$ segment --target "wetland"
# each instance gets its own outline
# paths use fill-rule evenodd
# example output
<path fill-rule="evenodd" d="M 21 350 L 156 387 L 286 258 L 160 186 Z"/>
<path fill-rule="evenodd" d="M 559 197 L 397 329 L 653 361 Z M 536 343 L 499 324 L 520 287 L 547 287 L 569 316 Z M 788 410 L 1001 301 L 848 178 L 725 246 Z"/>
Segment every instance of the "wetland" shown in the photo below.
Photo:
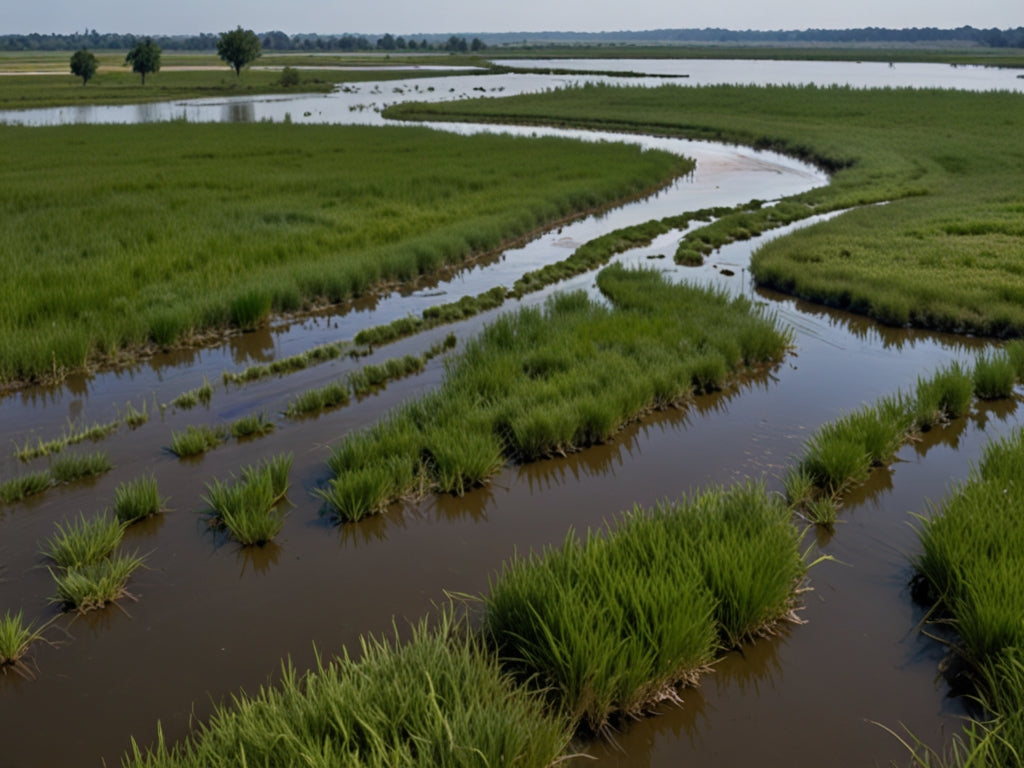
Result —
<path fill-rule="evenodd" d="M 156 722 L 173 742 L 233 695 L 281 678 L 282 658 L 304 671 L 345 649 L 358 656 L 362 635 L 389 636 L 429 613 L 449 593 L 489 595 L 496 575 L 516 556 L 562 545 L 569 530 L 598 530 L 637 505 L 648 508 L 714 487 L 761 479 L 770 493 L 780 492 L 807 439 L 822 425 L 955 362 L 966 365 L 992 346 L 983 338 L 913 327 L 877 325 L 872 319 L 754 285 L 750 253 L 783 249 L 795 237 L 845 237 L 850 205 L 919 197 L 895 171 L 873 188 L 861 177 L 831 175 L 779 155 L 723 145 L 679 142 L 672 151 L 697 160 L 693 170 L 646 198 L 558 225 L 526 244 L 406 285 L 289 315 L 273 303 L 256 328 L 209 344 L 158 351 L 142 362 L 68 374 L 64 380 L 12 390 L 0 402 L 6 442 L 2 480 L 50 465 L 51 458 L 17 459 L 16 450 L 88 425 L 125 419 L 112 434 L 59 452 L 105 451 L 114 469 L 0 507 L 0 605 L 46 626 L 48 642 L 32 645 L 30 677 L 0 677 L 0 705 L 6 734 L 2 765 L 117 763 L 133 736 L 144 748 L 156 738 Z M 359 331 L 514 282 L 605 233 L 698 209 L 796 197 L 820 215 L 753 238 L 729 237 L 694 268 L 674 263 L 679 241 L 704 223 L 695 221 L 612 256 L 618 266 L 656 268 L 666 282 L 707 285 L 765 310 L 792 333 L 790 351 L 780 359 L 631 422 L 593 446 L 534 462 L 502 461 L 486 484 L 457 494 L 427 494 L 394 504 L 359 522 L 334 525 L 315 492 L 329 487 L 331 449 L 395 409 L 439 390 L 455 359 L 504 313 L 539 310 L 554 296 L 573 290 L 605 302 L 588 272 L 461 320 L 370 349 L 353 343 Z M 682 705 L 661 704 L 658 717 L 619 723 L 614 746 L 598 741 L 582 746 L 607 765 L 738 764 L 751 761 L 782 765 L 821 760 L 852 766 L 907 760 L 901 744 L 873 722 L 908 731 L 937 749 L 959 728 L 964 706 L 936 675 L 943 651 L 915 630 L 925 611 L 910 599 L 911 554 L 918 545 L 907 520 L 969 472 L 990 438 L 1010 433 L 1020 422 L 1016 396 L 978 402 L 897 450 L 894 461 L 845 494 L 835 529 L 807 531 L 802 543 L 836 559 L 813 566 L 799 623 L 725 654 L 698 688 L 681 689 Z M 121 483 L 152 475 L 164 511 L 126 528 L 121 546 L 147 553 L 126 587 L 135 599 L 82 615 L 61 614 L 47 602 L 54 590 L 40 550 L 58 524 L 113 507 Z M 207 521 L 209 486 L 273 455 L 294 456 L 279 532 L 263 547 L 242 547 Z M 422 367 L 315 416 L 283 417 L 293 395 L 406 355 L 421 355 L 452 333 L 456 348 L 425 361 Z M 168 450 L 174 430 L 220 426 L 262 413 L 275 427 L 266 437 L 225 439 L 199 459 L 182 459 Z M 221 376 L 324 345 L 341 343 L 344 352 L 286 374 L 226 385 Z M 854 214 L 866 251 L 874 220 L 894 226 L 893 203 Z M 951 185 L 926 165 L 913 182 L 938 194 Z M 835 142 L 798 155 L 844 159 L 858 152 Z M 210 398 L 186 409 L 171 402 L 213 381 Z M 1020 101 L 999 96 L 1006 121 L 1017 119 Z M 127 403 L 149 418 L 133 427 L 127 420 Z M 61 722 L 61 739 L 47 738 L 42 723 Z M 1001 248 L 998 232 L 981 235 L 984 249 Z M 662 159 L 659 173 L 667 180 L 674 162 Z M 517 128 L 527 142 L 543 128 Z M 281 116 L 296 108 L 288 103 L 274 106 Z M 654 108 L 622 107 L 648 117 Z"/>

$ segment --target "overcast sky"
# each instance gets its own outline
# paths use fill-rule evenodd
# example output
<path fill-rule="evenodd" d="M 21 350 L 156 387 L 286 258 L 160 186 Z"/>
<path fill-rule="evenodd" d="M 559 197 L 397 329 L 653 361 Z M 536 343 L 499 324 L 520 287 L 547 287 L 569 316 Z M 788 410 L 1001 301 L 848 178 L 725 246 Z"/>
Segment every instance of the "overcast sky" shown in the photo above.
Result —
<path fill-rule="evenodd" d="M 0 15 L 0 34 L 70 32 L 96 29 L 101 32 L 148 34 L 187 34 L 224 31 L 239 25 L 261 32 L 277 29 L 293 34 L 301 32 L 381 34 L 454 33 L 526 31 L 605 31 L 674 28 L 784 29 L 874 27 L 1013 28 L 1024 25 L 1024 4 L 1019 0 L 865 0 L 838 3 L 833 0 L 719 0 L 683 3 L 676 0 L 625 0 L 617 3 L 588 0 L 370 0 L 360 3 L 349 0 L 175 0 L 171 2 L 141 2 L 137 0 L 49 0 L 32 2 L 10 0 Z"/>

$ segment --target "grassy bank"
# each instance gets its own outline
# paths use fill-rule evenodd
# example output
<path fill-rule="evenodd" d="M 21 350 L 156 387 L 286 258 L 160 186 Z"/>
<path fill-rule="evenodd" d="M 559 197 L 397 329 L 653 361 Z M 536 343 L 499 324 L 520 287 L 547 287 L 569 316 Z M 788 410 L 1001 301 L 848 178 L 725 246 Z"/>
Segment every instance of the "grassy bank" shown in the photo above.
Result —
<path fill-rule="evenodd" d="M 920 597 L 934 605 L 938 616 L 948 619 L 957 636 L 956 653 L 966 662 L 985 712 L 980 720 L 969 724 L 963 733 L 955 736 L 947 754 L 937 760 L 935 755 L 921 755 L 920 764 L 994 768 L 1020 765 L 1024 749 L 1024 624 L 1024 599 L 1018 584 L 1024 564 L 1024 431 L 1017 431 L 1011 437 L 988 444 L 980 465 L 973 470 L 968 481 L 953 490 L 933 515 L 921 522 L 919 532 L 923 553 L 915 559 Z"/>
<path fill-rule="evenodd" d="M 0 248 L 0 280 L 18 288 L 0 308 L 0 385 L 53 377 L 150 346 L 200 340 L 211 331 L 258 326 L 270 313 L 352 298 L 387 282 L 406 281 L 491 250 L 566 217 L 651 189 L 691 167 L 679 157 L 629 147 L 491 136 L 461 137 L 405 129 L 271 125 L 162 125 L 0 128 L 7 160 L 0 174 L 0 212 L 7 226 Z"/>
<path fill-rule="evenodd" d="M 412 119 L 457 119 L 568 125 L 649 132 L 730 141 L 781 151 L 821 165 L 832 173 L 831 183 L 788 200 L 807 205 L 807 214 L 888 201 L 888 205 L 863 207 L 761 246 L 752 261 L 752 272 L 759 283 L 806 299 L 864 314 L 885 323 L 1009 337 L 1024 333 L 1024 297 L 1020 293 L 1020 238 L 1024 231 L 1024 211 L 1016 193 L 1024 181 L 1024 158 L 1017 141 L 1024 127 L 1024 94 L 919 90 L 862 90 L 840 87 L 740 87 L 734 86 L 635 88 L 590 86 L 554 93 L 436 105 L 403 105 L 391 108 L 387 115 Z M 716 226 L 726 228 L 743 222 L 724 221 Z M 979 115 L 998 115 L 998 119 L 978 120 Z"/>
<path fill-rule="evenodd" d="M 743 298 L 731 300 L 713 291 L 666 283 L 657 272 L 610 267 L 598 274 L 598 286 L 613 308 L 593 302 L 582 293 L 555 295 L 543 309 L 531 308 L 501 316 L 449 363 L 441 389 L 399 408 L 370 429 L 347 436 L 328 459 L 335 476 L 321 492 L 332 514 L 343 521 L 357 520 L 411 494 L 435 491 L 459 494 L 486 481 L 508 461 L 526 462 L 600 443 L 647 410 L 685 402 L 693 393 L 717 390 L 744 368 L 780 359 L 789 342 L 788 333 Z"/>

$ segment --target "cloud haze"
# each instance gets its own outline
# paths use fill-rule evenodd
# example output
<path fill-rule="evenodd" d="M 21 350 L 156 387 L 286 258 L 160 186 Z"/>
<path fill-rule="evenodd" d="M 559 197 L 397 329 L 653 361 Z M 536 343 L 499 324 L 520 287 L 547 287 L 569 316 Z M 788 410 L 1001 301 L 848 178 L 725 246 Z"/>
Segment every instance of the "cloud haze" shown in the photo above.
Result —
<path fill-rule="evenodd" d="M 0 17 L 0 34 L 65 33 L 94 29 L 105 32 L 148 34 L 189 34 L 224 31 L 239 25 L 261 32 L 279 29 L 293 35 L 301 32 L 379 34 L 454 33 L 528 31 L 605 31 L 674 28 L 784 29 L 874 27 L 1015 28 L 1024 24 L 1019 4 L 1005 0 L 978 0 L 968 3 L 950 0 L 862 0 L 856 3 L 836 3 L 819 0 L 780 0 L 772 5 L 759 0 L 719 0 L 713 3 L 682 4 L 665 0 L 636 0 L 615 4 L 596 4 L 591 0 L 519 0 L 513 3 L 458 0 L 377 0 L 360 4 L 335 0 L 217 0 L 180 0 L 170 3 L 140 3 L 136 0 L 103 0 L 97 3 L 84 3 L 79 0 L 50 0 L 45 3 L 11 2 Z"/>

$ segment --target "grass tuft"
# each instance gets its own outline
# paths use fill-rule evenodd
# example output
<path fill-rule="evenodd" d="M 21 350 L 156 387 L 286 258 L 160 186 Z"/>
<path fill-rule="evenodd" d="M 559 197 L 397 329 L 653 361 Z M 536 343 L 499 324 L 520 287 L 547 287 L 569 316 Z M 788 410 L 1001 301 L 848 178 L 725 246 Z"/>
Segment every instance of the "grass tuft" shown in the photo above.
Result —
<path fill-rule="evenodd" d="M 72 482 L 84 478 L 97 476 L 112 469 L 112 465 L 107 454 L 99 451 L 87 454 L 69 455 L 61 456 L 53 461 L 50 468 L 50 474 L 54 483 L 59 484 Z"/>
<path fill-rule="evenodd" d="M 86 565 L 51 571 L 57 590 L 57 596 L 51 600 L 67 609 L 72 609 L 82 613 L 92 610 L 97 610 L 126 596 L 130 596 L 126 588 L 129 578 L 144 562 L 144 558 L 136 554 L 121 554 L 108 557 Z"/>
<path fill-rule="evenodd" d="M 230 425 L 229 429 L 232 436 L 239 439 L 264 436 L 272 432 L 275 427 L 274 423 L 270 421 L 266 414 L 261 412 L 243 417 L 237 420 Z"/>
<path fill-rule="evenodd" d="M 156 478 L 151 475 L 121 484 L 115 489 L 114 508 L 115 517 L 123 524 L 127 525 L 163 511 L 167 500 L 159 495 Z"/>
<path fill-rule="evenodd" d="M 93 564 L 110 555 L 120 542 L 124 534 L 125 523 L 105 513 L 91 520 L 80 514 L 78 521 L 65 524 L 57 523 L 55 535 L 49 541 L 41 552 L 59 567 L 70 568 Z"/>
<path fill-rule="evenodd" d="M 196 426 L 190 425 L 183 431 L 172 431 L 172 436 L 170 450 L 180 458 L 189 457 L 199 455 L 215 448 L 227 437 L 227 431 L 222 427 L 212 427 L 205 425 Z"/>

